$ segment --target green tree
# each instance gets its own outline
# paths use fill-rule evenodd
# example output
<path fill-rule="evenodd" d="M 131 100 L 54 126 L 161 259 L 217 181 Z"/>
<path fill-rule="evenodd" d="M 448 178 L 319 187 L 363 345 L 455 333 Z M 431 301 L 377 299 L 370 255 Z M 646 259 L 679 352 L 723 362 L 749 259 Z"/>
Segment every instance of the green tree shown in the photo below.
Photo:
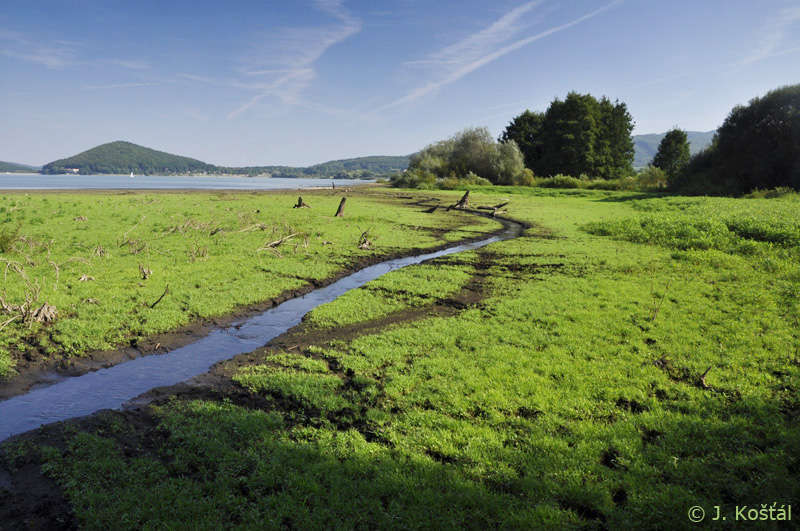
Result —
<path fill-rule="evenodd" d="M 738 105 L 731 110 L 709 148 L 691 158 L 683 175 L 674 183 L 673 187 L 684 192 L 699 193 L 742 194 L 757 188 L 766 189 L 789 187 L 800 190 L 800 83 L 774 89 L 763 96 L 752 99 L 747 106 Z"/>
<path fill-rule="evenodd" d="M 599 131 L 597 135 L 595 176 L 607 179 L 616 179 L 633 175 L 633 163 L 635 151 L 632 135 L 634 123 L 625 103 L 617 100 L 613 103 L 604 96 L 599 103 Z"/>
<path fill-rule="evenodd" d="M 655 167 L 661 169 L 665 174 L 668 182 L 674 182 L 688 162 L 690 157 L 690 146 L 688 140 L 687 133 L 681 130 L 676 127 L 667 133 L 661 141 L 651 164 Z"/>
<path fill-rule="evenodd" d="M 499 140 L 504 143 L 510 141 L 514 141 L 523 155 L 525 167 L 533 168 L 542 155 L 542 131 L 544 119 L 544 113 L 527 110 L 513 119 L 503 132 Z"/>
<path fill-rule="evenodd" d="M 589 94 L 584 95 L 573 91 L 569 93 L 563 101 L 556 98 L 544 113 L 526 111 L 514 118 L 500 137 L 503 142 L 514 140 L 518 145 L 524 157 L 525 165 L 539 175 L 568 174 L 578 176 L 583 174 L 600 178 L 613 179 L 633 174 L 634 143 L 631 136 L 633 122 L 625 104 L 618 101 L 612 102 L 604 96 L 599 100 Z"/>
<path fill-rule="evenodd" d="M 564 100 L 555 99 L 545 113 L 543 128 L 543 144 L 542 155 L 533 170 L 535 174 L 552 175 L 561 173 L 576 176 L 593 173 L 595 158 L 594 146 L 596 133 L 597 101 L 591 95 L 582 95 L 571 91 Z"/>

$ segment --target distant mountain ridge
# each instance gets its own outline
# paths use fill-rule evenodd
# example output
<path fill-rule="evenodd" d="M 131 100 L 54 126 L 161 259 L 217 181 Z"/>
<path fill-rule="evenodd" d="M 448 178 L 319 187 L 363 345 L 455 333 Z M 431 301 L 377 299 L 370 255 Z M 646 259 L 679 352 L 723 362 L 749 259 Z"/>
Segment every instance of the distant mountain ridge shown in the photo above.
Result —
<path fill-rule="evenodd" d="M 32 166 L 16 163 L 0 161 L 0 172 L 5 173 L 35 173 L 39 172 L 41 168 L 39 167 Z"/>
<path fill-rule="evenodd" d="M 376 177 L 380 175 L 405 170 L 408 166 L 410 156 L 372 156 L 332 161 L 307 167 L 274 166 L 228 167 L 218 166 L 194 159 L 170 154 L 123 141 L 115 141 L 95 147 L 71 157 L 54 161 L 42 167 L 42 174 L 63 174 L 68 173 L 91 174 L 124 174 L 133 173 L 137 175 L 209 174 L 226 175 L 236 174 L 243 175 L 267 175 L 275 177 L 326 177 L 367 179 Z"/>
<path fill-rule="evenodd" d="M 659 144 L 666 134 L 666 133 L 634 135 L 633 138 L 635 150 L 634 167 L 638 168 L 647 166 L 650 163 L 657 152 Z M 687 138 L 690 144 L 690 150 L 693 155 L 710 144 L 714 135 L 717 131 L 702 132 L 692 131 L 687 131 Z"/>

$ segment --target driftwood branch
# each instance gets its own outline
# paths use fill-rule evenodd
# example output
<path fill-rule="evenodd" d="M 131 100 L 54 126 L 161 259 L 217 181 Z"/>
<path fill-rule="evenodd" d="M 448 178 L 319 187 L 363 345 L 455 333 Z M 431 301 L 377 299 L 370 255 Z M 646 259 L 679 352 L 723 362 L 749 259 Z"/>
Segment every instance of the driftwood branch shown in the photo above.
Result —
<path fill-rule="evenodd" d="M 163 298 L 168 294 L 169 288 L 169 284 L 167 284 L 165 290 L 161 296 L 151 305 L 150 306 L 151 309 L 154 309 L 156 305 L 160 303 Z"/>
<path fill-rule="evenodd" d="M 269 249 L 273 249 L 290 240 L 295 236 L 300 234 L 296 232 L 291 234 L 290 234 L 279 239 L 271 242 L 267 243 L 257 250 L 258 252 Z"/>
<path fill-rule="evenodd" d="M 128 234 L 137 228 L 146 217 L 146 215 L 145 215 L 135 225 L 123 234 L 122 240 L 120 244 L 119 243 L 119 247 L 121 247 L 130 241 L 128 237 Z"/>

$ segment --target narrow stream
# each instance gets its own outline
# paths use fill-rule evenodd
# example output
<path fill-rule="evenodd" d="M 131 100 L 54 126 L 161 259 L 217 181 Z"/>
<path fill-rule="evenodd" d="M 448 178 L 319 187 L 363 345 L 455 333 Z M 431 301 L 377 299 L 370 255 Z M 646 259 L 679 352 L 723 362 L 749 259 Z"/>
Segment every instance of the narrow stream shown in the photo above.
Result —
<path fill-rule="evenodd" d="M 427 254 L 390 260 L 362 269 L 327 286 L 315 290 L 301 297 L 289 300 L 259 315 L 215 331 L 199 341 L 162 355 L 153 355 L 142 357 L 78 377 L 64 379 L 52 385 L 0 402 L 0 440 L 37 428 L 45 424 L 91 414 L 99 410 L 121 408 L 124 403 L 155 387 L 172 385 L 208 371 L 213 364 L 256 349 L 300 323 L 304 315 L 317 306 L 332 301 L 341 295 L 391 271 L 438 257 L 479 248 L 492 243 L 517 237 L 523 229 L 519 224 L 509 224 L 501 234 L 479 241 L 460 245 Z"/>

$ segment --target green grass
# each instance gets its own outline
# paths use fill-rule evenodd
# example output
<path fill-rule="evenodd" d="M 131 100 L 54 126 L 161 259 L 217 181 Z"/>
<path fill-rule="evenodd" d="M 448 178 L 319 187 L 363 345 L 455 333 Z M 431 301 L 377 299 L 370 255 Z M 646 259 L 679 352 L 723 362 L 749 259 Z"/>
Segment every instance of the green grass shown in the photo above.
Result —
<path fill-rule="evenodd" d="M 386 316 L 404 309 L 428 305 L 452 295 L 461 289 L 470 278 L 470 273 L 459 268 L 438 264 L 409 266 L 392 274 L 381 277 L 368 283 L 361 289 L 350 291 L 339 297 L 336 304 L 328 304 L 320 306 L 309 313 L 307 320 L 318 327 L 333 328 Z"/>
<path fill-rule="evenodd" d="M 448 216 L 419 216 L 417 209 L 386 201 L 381 194 L 371 196 L 351 194 L 344 218 L 333 218 L 340 195 L 304 193 L 311 209 L 292 209 L 296 195 L 275 193 L 95 193 L 84 195 L 65 193 L 8 193 L 0 199 L 0 267 L 4 268 L 1 295 L 8 305 L 24 305 L 27 297 L 36 309 L 45 302 L 56 307 L 59 318 L 48 326 L 16 319 L 0 330 L 0 377 L 14 373 L 12 351 L 39 351 L 52 356 L 79 356 L 89 351 L 109 349 L 195 321 L 228 314 L 241 307 L 269 300 L 284 292 L 323 280 L 374 254 L 407 253 L 413 249 L 428 248 L 496 229 L 497 223 L 455 212 Z M 365 231 L 376 246 L 371 250 L 358 249 L 359 236 Z M 292 238 L 276 247 L 263 246 L 294 234 Z M 0 316 L 0 324 L 16 314 L 12 311 Z M 152 307 L 169 285 L 169 294 Z M 144 279 L 140 267 L 153 271 Z"/>
<path fill-rule="evenodd" d="M 691 527 L 687 513 L 692 506 L 703 506 L 709 519 L 720 505 L 729 522 L 706 522 L 710 528 L 749 528 L 753 523 L 733 521 L 735 506 L 796 505 L 800 497 L 800 343 L 798 317 L 800 278 L 792 225 L 800 216 L 799 203 L 789 200 L 682 199 L 585 190 L 503 189 L 471 193 L 475 203 L 496 204 L 501 197 L 511 198 L 510 215 L 536 224 L 518 239 L 393 273 L 315 310 L 305 325 L 312 331 L 335 331 L 336 325 L 366 322 L 399 310 L 420 312 L 419 318 L 351 338 L 316 336 L 315 343 L 292 351 L 265 354 L 233 377 L 262 402 L 176 400 L 155 409 L 161 440 L 150 452 L 132 453 L 119 434 L 100 432 L 71 435 L 66 450 L 44 450 L 45 470 L 65 488 L 86 528 L 113 527 L 122 517 L 132 527 L 464 528 L 597 529 L 675 529 Z M 430 316 L 425 309 L 477 281 L 485 298 L 456 312 Z"/>

